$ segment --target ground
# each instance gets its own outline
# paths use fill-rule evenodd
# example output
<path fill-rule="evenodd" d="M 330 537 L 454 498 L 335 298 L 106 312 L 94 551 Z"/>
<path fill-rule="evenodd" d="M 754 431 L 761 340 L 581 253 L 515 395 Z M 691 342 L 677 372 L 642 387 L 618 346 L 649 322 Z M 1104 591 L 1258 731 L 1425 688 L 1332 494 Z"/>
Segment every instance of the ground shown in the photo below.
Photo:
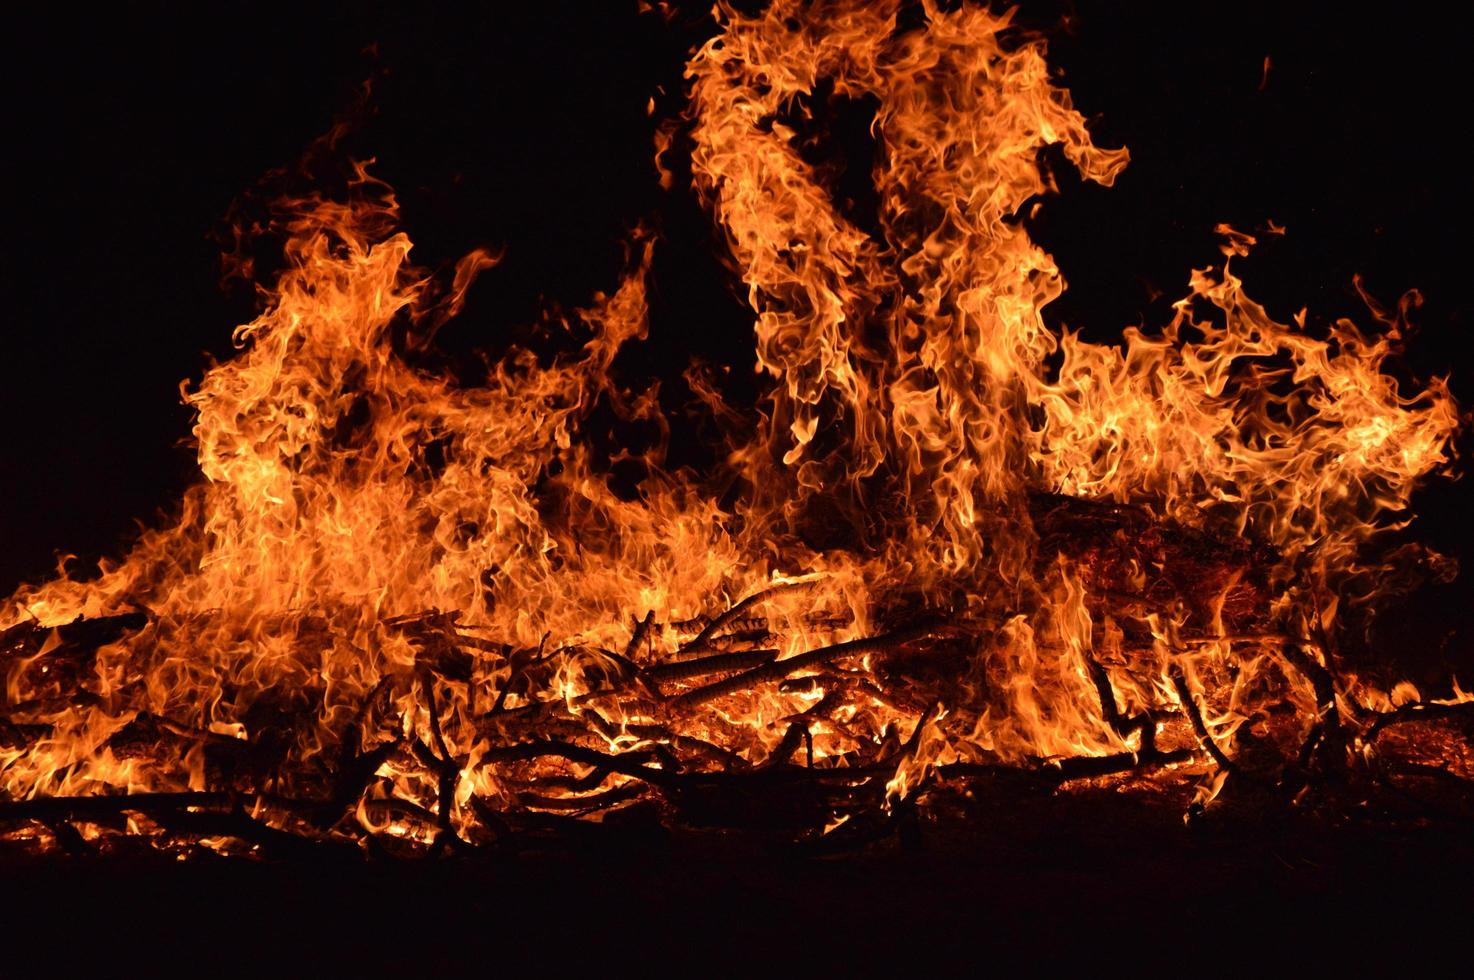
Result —
<path fill-rule="evenodd" d="M 520 969 L 617 975 L 676 972 L 705 974 L 912 971 L 1056 974 L 1066 969 L 1247 975 L 1304 969 L 1320 975 L 1340 963 L 1363 975 L 1383 969 L 1420 974 L 1467 946 L 1466 926 L 1474 909 L 1474 840 L 1460 824 L 1405 826 L 1267 810 L 1185 822 L 1165 801 L 1141 795 L 1104 792 L 998 801 L 964 825 L 928 824 L 908 849 L 893 841 L 865 854 L 819 859 L 715 837 L 624 829 L 582 842 L 509 857 L 362 863 L 269 864 L 223 860 L 31 859 L 16 853 L 0 856 L 9 964 L 21 976 L 33 965 L 67 974 L 94 959 L 112 972 L 158 972 L 169 962 L 214 974 L 273 972 L 291 976 L 379 973 L 413 976 Z"/>

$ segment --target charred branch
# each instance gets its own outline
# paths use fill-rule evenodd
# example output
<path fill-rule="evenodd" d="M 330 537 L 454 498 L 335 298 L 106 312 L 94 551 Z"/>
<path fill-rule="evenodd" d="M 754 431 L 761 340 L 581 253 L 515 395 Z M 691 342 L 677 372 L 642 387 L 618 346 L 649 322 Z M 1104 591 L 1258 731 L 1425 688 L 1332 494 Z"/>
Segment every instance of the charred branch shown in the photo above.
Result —
<path fill-rule="evenodd" d="M 1174 662 L 1169 671 L 1180 703 L 1191 724 L 1201 746 L 1221 769 L 1231 774 L 1237 772 L 1237 767 L 1220 748 L 1208 729 L 1196 699 L 1180 666 Z"/>
<path fill-rule="evenodd" d="M 810 651 L 750 669 L 733 677 L 698 688 L 675 698 L 671 705 L 678 710 L 691 708 L 723 696 L 761 684 L 784 679 L 798 672 L 845 658 L 870 654 L 881 655 L 893 655 L 903 649 L 905 644 L 924 638 L 934 632 L 934 627 L 928 625 L 915 627 L 877 636 L 849 641 Z"/>
<path fill-rule="evenodd" d="M 1463 723 L 1474 723 L 1474 700 L 1453 703 L 1417 702 L 1404 705 L 1392 711 L 1381 714 L 1367 728 L 1364 738 L 1369 743 L 1375 742 L 1384 730 L 1391 726 L 1412 722 L 1428 722 L 1442 720 L 1454 720 Z"/>
<path fill-rule="evenodd" d="M 683 652 L 692 652 L 705 649 L 712 637 L 728 624 L 738 619 L 750 609 L 759 604 L 781 595 L 809 589 L 815 584 L 811 581 L 782 584 L 754 594 L 742 600 L 709 622 L 698 634 L 695 638 L 683 647 Z"/>
<path fill-rule="evenodd" d="M 747 670 L 772 662 L 778 655 L 779 651 L 772 649 L 754 650 L 715 654 L 710 656 L 655 665 L 644 670 L 645 677 L 654 682 L 678 681 L 707 676 L 713 674 Z"/>

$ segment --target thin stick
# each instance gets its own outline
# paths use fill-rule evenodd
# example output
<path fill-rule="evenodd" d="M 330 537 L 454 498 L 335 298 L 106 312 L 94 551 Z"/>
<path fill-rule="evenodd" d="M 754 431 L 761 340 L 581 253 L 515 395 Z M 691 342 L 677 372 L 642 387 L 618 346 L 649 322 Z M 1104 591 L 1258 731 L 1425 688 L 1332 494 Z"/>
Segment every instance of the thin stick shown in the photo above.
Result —
<path fill-rule="evenodd" d="M 438 812 L 440 830 L 438 842 L 450 846 L 462 843 L 455 831 L 453 820 L 454 801 L 460 777 L 460 765 L 453 757 L 443 735 L 434 687 L 434 679 L 427 670 L 420 674 L 420 682 L 427 699 L 431 730 L 437 752 L 426 752 L 435 763 L 438 780 Z M 417 740 L 416 747 L 424 744 Z"/>
<path fill-rule="evenodd" d="M 278 829 L 251 818 L 248 814 L 238 808 L 226 811 L 207 810 L 203 811 L 169 810 L 151 815 L 170 832 L 205 837 L 226 836 L 257 846 L 264 852 L 285 857 L 310 857 L 334 854 L 348 858 L 356 854 L 356 849 L 346 842 L 314 838 Z"/>
<path fill-rule="evenodd" d="M 497 715 L 503 711 L 507 695 L 515 682 L 519 680 L 527 667 L 542 662 L 542 653 L 551 634 L 550 630 L 543 634 L 536 652 L 526 660 L 514 660 L 510 659 L 509 674 L 507 680 L 498 695 L 488 715 Z"/>
<path fill-rule="evenodd" d="M 1336 751 L 1344 743 L 1342 719 L 1336 697 L 1335 681 L 1331 673 L 1295 642 L 1284 642 L 1278 651 L 1287 663 L 1311 684 L 1317 702 L 1317 716 L 1299 753 L 1299 766 L 1308 768 L 1321 746 L 1327 747 L 1321 756 L 1332 762 L 1345 762 L 1344 754 Z"/>
<path fill-rule="evenodd" d="M 1088 650 L 1082 650 L 1082 656 L 1097 692 L 1104 718 L 1114 731 L 1124 740 L 1134 733 L 1139 731 L 1141 751 L 1149 754 L 1155 751 L 1156 721 L 1148 711 L 1127 718 L 1120 710 L 1116 698 L 1114 687 L 1105 668 Z"/>
<path fill-rule="evenodd" d="M 853 640 L 813 650 L 759 666 L 732 677 L 690 691 L 673 700 L 672 705 L 679 709 L 693 707 L 722 696 L 765 682 L 780 680 L 796 672 L 843 658 L 868 654 L 893 654 L 898 646 L 930 635 L 936 629 L 929 624 L 877 636 Z"/>
<path fill-rule="evenodd" d="M 1474 718 L 1474 700 L 1449 704 L 1441 704 L 1433 702 L 1417 702 L 1404 705 L 1390 712 L 1380 714 L 1367 730 L 1365 737 L 1368 742 L 1374 741 L 1384 729 L 1390 726 L 1415 721 L 1431 721 L 1452 718 Z"/>
<path fill-rule="evenodd" d="M 1227 757 L 1209 732 L 1200 710 L 1190 689 L 1185 675 L 1175 662 L 1170 671 L 1176 692 L 1183 707 L 1201 744 L 1218 766 L 1230 774 L 1237 771 L 1237 766 Z"/>
<path fill-rule="evenodd" d="M 1025 766 L 954 763 L 938 767 L 939 774 L 945 778 L 1010 778 L 1021 777 L 1041 780 L 1050 785 L 1057 785 L 1074 780 L 1135 771 L 1147 772 L 1161 767 L 1197 760 L 1199 756 L 1196 750 L 1184 749 L 1167 752 L 1138 753 L 1129 752 L 1097 757 L 1085 756 L 1046 761 L 1041 759 Z"/>
<path fill-rule="evenodd" d="M 516 794 L 518 802 L 524 806 L 536 809 L 570 812 L 591 812 L 606 809 L 635 798 L 647 791 L 637 783 L 629 783 L 590 795 L 561 797 L 550 797 L 527 792 L 520 792 Z"/>
<path fill-rule="evenodd" d="M 643 619 L 637 621 L 628 644 L 624 652 L 624 659 L 633 660 L 649 633 L 654 621 L 654 610 L 649 610 Z"/>
<path fill-rule="evenodd" d="M 718 673 L 745 670 L 771 662 L 778 656 L 779 651 L 774 649 L 753 650 L 723 653 L 685 661 L 675 661 L 646 668 L 643 672 L 647 679 L 656 682 L 681 680 Z"/>
<path fill-rule="evenodd" d="M 41 797 L 33 799 L 0 804 L 0 822 L 23 820 L 50 821 L 64 819 L 90 820 L 99 817 L 110 817 L 129 812 L 151 815 L 162 812 L 192 808 L 221 809 L 231 805 L 238 799 L 235 794 L 216 792 L 182 792 L 178 793 L 147 793 L 106 796 Z"/>
<path fill-rule="evenodd" d="M 753 606 L 784 593 L 809 589 L 816 583 L 812 580 L 798 582 L 784 583 L 754 594 L 742 600 L 708 623 L 692 641 L 681 648 L 686 652 L 704 649 L 714 634 L 724 626 L 736 619 Z"/>
<path fill-rule="evenodd" d="M 670 785 L 675 777 L 674 773 L 642 765 L 633 758 L 648 757 L 652 753 L 634 752 L 616 755 L 601 752 L 559 740 L 537 739 L 510 746 L 489 749 L 483 758 L 495 761 L 505 762 L 531 759 L 547 756 L 555 756 L 641 779 L 653 785 L 662 786 Z"/>

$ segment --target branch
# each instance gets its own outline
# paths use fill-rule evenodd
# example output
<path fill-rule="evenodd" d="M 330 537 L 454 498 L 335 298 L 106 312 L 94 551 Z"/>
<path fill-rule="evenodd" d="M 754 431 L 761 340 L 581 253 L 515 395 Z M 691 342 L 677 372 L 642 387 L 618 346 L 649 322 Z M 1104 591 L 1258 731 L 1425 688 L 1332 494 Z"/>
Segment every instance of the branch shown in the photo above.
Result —
<path fill-rule="evenodd" d="M 711 638 L 724 626 L 736 619 L 753 606 L 784 593 L 810 589 L 815 583 L 814 579 L 800 582 L 784 583 L 754 594 L 742 600 L 714 619 L 705 626 L 696 637 L 682 648 L 683 652 L 695 651 L 706 648 Z"/>
<path fill-rule="evenodd" d="M 788 658 L 771 662 L 723 680 L 686 692 L 672 702 L 673 707 L 680 709 L 690 708 L 722 696 L 762 683 L 784 679 L 796 672 L 843 658 L 868 654 L 893 654 L 897 652 L 895 648 L 930 635 L 935 631 L 935 627 L 929 624 L 877 636 L 853 640 L 813 650 Z"/>
<path fill-rule="evenodd" d="M 680 680 L 720 673 L 745 670 L 772 662 L 780 652 L 771 648 L 718 654 L 689 660 L 664 663 L 645 668 L 643 672 L 647 679 L 655 682 Z"/>
<path fill-rule="evenodd" d="M 1237 773 L 1237 767 L 1220 748 L 1208 730 L 1203 717 L 1180 666 L 1174 662 L 1170 669 L 1170 675 L 1182 706 L 1190 721 L 1200 743 L 1220 768 L 1229 773 Z"/>
<path fill-rule="evenodd" d="M 1431 721 L 1447 719 L 1474 720 L 1474 700 L 1449 704 L 1444 704 L 1433 702 L 1417 702 L 1404 705 L 1390 712 L 1380 714 L 1366 731 L 1365 737 L 1368 742 L 1374 741 L 1384 729 L 1394 725 L 1417 721 Z"/>

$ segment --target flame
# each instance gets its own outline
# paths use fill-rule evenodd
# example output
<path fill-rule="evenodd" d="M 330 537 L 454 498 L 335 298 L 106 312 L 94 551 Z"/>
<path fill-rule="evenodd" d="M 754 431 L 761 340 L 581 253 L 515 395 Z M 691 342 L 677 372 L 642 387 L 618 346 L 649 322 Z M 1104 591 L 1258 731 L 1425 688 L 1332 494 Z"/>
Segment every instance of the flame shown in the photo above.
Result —
<path fill-rule="evenodd" d="M 361 163 L 341 200 L 313 194 L 277 204 L 286 262 L 258 317 L 235 332 L 239 353 L 187 390 L 201 475 L 171 525 L 153 531 L 91 582 L 66 578 L 19 590 L 4 610 L 6 716 L 43 734 L 0 749 L 0 788 L 10 798 L 230 788 L 308 796 L 349 762 L 370 760 L 346 808 L 367 832 L 424 840 L 440 825 L 471 836 L 496 808 L 575 809 L 608 792 L 634 795 L 682 764 L 888 766 L 887 807 L 916 797 L 939 767 L 1138 753 L 1175 737 L 1227 758 L 1266 702 L 1283 699 L 1310 719 L 1322 705 L 1311 681 L 1284 664 L 1286 644 L 1329 667 L 1345 609 L 1372 606 L 1394 568 L 1367 546 L 1400 525 L 1419 480 L 1448 466 L 1458 413 L 1443 379 L 1412 389 L 1388 374 L 1408 310 L 1373 309 L 1376 325 L 1279 323 L 1246 295 L 1231 266 L 1255 240 L 1223 225 L 1224 263 L 1193 271 L 1170 324 L 1102 345 L 1047 328 L 1040 312 L 1066 285 L 1019 218 L 1053 188 L 1038 153 L 1056 146 L 1085 178 L 1109 186 L 1129 160 L 1126 150 L 1096 148 L 1068 93 L 1051 78 L 1043 40 L 1014 31 L 1007 14 L 926 3 L 920 24 L 901 26 L 896 2 L 807 4 L 778 0 L 754 17 L 717 5 L 718 33 L 690 57 L 688 115 L 657 127 L 656 164 L 663 184 L 685 128 L 695 191 L 714 215 L 751 305 L 764 398 L 754 413 L 726 404 L 717 375 L 690 372 L 691 387 L 728 439 L 714 473 L 668 465 L 664 445 L 609 460 L 586 428 L 595 410 L 665 431 L 654 389 L 620 388 L 609 369 L 621 348 L 644 340 L 653 235 L 637 229 L 622 282 L 557 323 L 558 354 L 514 346 L 474 388 L 428 370 L 418 356 L 496 257 L 473 252 L 445 285 L 413 264 L 392 191 Z M 819 86 L 874 106 L 874 221 L 846 214 L 802 149 Z M 66 625 L 142 611 L 147 622 L 72 660 Z M 1254 560 L 1216 577 L 1172 551 L 1163 528 L 1212 550 L 1232 541 Z M 1083 506 L 1141 534 L 1060 546 L 1057 524 Z M 765 674 L 754 686 L 715 690 L 690 662 L 715 655 Z M 945 708 L 895 698 L 872 680 L 887 670 L 917 670 Z M 614 486 L 610 464 L 625 459 L 644 474 L 634 497 Z M 580 749 L 543 754 L 527 731 Z M 154 749 L 128 752 L 142 728 Z M 940 680 L 923 672 L 940 649 Z"/>

